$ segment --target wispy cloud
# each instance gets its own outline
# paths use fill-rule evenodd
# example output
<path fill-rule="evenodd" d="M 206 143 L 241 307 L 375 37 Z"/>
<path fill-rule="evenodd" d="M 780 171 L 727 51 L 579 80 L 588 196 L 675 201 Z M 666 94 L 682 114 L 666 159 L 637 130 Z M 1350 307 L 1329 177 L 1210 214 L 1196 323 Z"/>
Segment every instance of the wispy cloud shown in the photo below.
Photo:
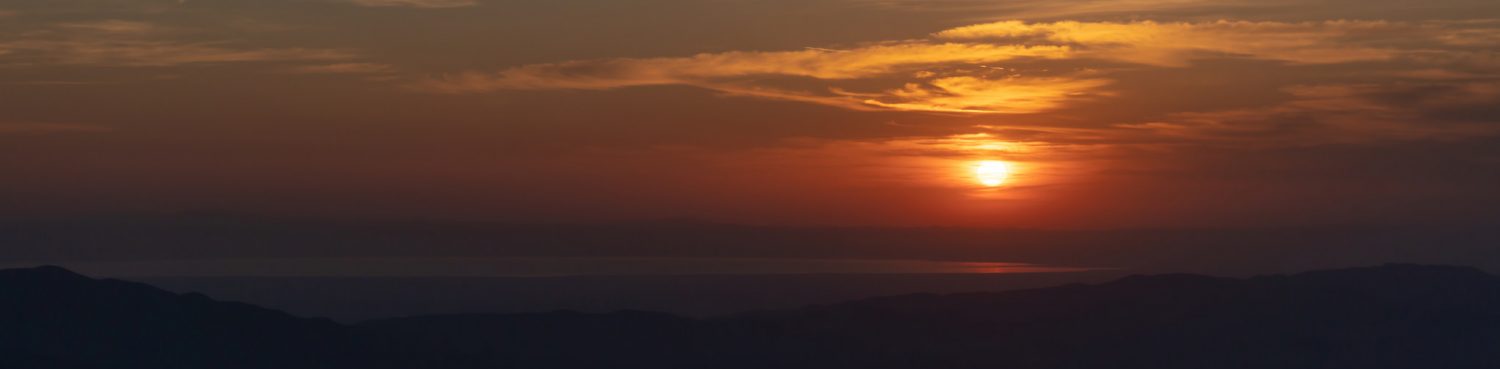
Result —
<path fill-rule="evenodd" d="M 1078 56 L 1166 66 L 1180 66 L 1205 57 L 1204 53 L 1232 54 L 1255 58 L 1303 63 L 1334 63 L 1388 59 L 1402 52 L 1401 46 L 1392 42 L 1415 38 L 1419 41 L 1432 42 L 1443 36 L 1453 34 L 1449 30 L 1413 24 L 1378 21 L 1334 21 L 1297 23 L 1232 21 L 1190 23 L 1184 22 L 1163 23 L 1148 21 L 1123 23 L 1070 21 L 1046 23 L 1032 23 L 1009 21 L 973 25 L 946 30 L 933 34 L 936 38 L 950 40 L 1003 42 L 1042 42 L 1079 46 Z"/>
<path fill-rule="evenodd" d="M 1083 96 L 1087 92 L 1109 84 L 1109 80 L 1072 77 L 1046 77 L 1038 78 L 1016 77 L 989 79 L 964 76 L 955 76 L 934 79 L 924 83 L 911 83 L 902 88 L 870 96 L 864 103 L 880 107 L 903 110 L 966 113 L 1025 113 L 1049 110 L 1069 99 Z"/>
<path fill-rule="evenodd" d="M 1076 61 L 1107 69 L 1114 63 L 1181 68 L 1203 59 L 1244 58 L 1302 64 L 1332 64 L 1420 58 L 1442 49 L 1476 49 L 1491 42 L 1500 26 L 1486 22 L 1398 22 L 1374 21 L 1266 22 L 1221 20 L 1204 22 L 1040 22 L 1003 21 L 966 26 L 935 32 L 930 39 L 882 42 L 841 50 L 811 48 L 793 51 L 707 53 L 688 57 L 599 59 L 525 65 L 490 73 L 469 72 L 421 81 L 416 87 L 432 92 L 467 93 L 506 90 L 571 89 L 599 90 L 652 85 L 691 85 L 735 95 L 818 103 L 856 109 L 880 109 L 964 113 L 1033 113 L 1053 109 L 1079 97 L 1104 95 L 1111 75 L 1086 68 L 1069 71 L 1052 70 L 1039 61 Z M 787 79 L 802 79 L 800 84 L 787 83 Z"/>
<path fill-rule="evenodd" d="M 853 3 L 902 11 L 931 11 L 963 13 L 983 17 L 1003 16 L 1009 19 L 1053 19 L 1126 13 L 1136 15 L 1167 12 L 1177 12 L 1206 9 L 1238 9 L 1273 6 L 1273 1 L 1213 0 L 1030 0 L 1008 1 L 964 0 L 847 0 Z"/>
<path fill-rule="evenodd" d="M 735 52 L 704 54 L 681 58 L 607 59 L 521 66 L 490 74 L 473 72 L 424 81 L 415 86 L 423 90 L 453 93 L 482 92 L 510 89 L 605 89 L 652 85 L 694 85 L 731 94 L 803 101 L 858 108 L 903 108 L 919 110 L 983 112 L 1022 112 L 1052 105 L 1046 98 L 1063 98 L 1076 91 L 1042 92 L 1042 81 L 1068 81 L 1069 77 L 1038 79 L 1028 77 L 1000 76 L 995 77 L 965 76 L 958 78 L 924 70 L 953 64 L 976 65 L 1020 59 L 1055 59 L 1068 57 L 1071 52 L 1068 46 L 1044 45 L 1035 46 L 956 43 L 901 42 L 872 45 L 843 50 L 815 49 L 772 52 Z M 919 75 L 931 81 L 925 84 L 897 83 L 892 89 L 861 92 L 834 85 L 839 82 Z M 772 79 L 801 78 L 833 82 L 821 90 L 795 90 L 777 86 Z M 1025 104 L 993 105 L 1020 102 L 1024 99 L 1005 99 L 995 95 L 994 88 L 1031 91 Z M 1101 85 L 1097 81 L 1063 83 L 1062 87 L 1084 87 Z M 967 94 L 987 95 L 965 100 Z M 928 98 L 938 100 L 922 102 L 913 100 Z"/>
<path fill-rule="evenodd" d="M 1069 55 L 1068 47 L 943 43 L 914 43 L 876 45 L 844 50 L 810 49 L 796 51 L 711 53 L 679 58 L 607 59 L 530 65 L 503 70 L 496 74 L 468 73 L 455 78 L 429 81 L 424 87 L 443 92 L 482 92 L 506 89 L 605 89 L 634 86 L 677 84 L 692 84 L 736 77 L 775 76 L 804 77 L 829 80 L 845 80 L 874 77 L 938 64 L 999 62 L 1023 57 L 1060 58 Z"/>
<path fill-rule="evenodd" d="M 396 7 L 427 8 L 431 9 L 438 8 L 454 8 L 475 6 L 480 3 L 476 0 L 349 0 L 350 2 L 361 6 L 376 7 Z"/>
<path fill-rule="evenodd" d="M 395 67 L 386 64 L 372 63 L 334 63 L 332 64 L 307 65 L 288 68 L 287 71 L 294 73 L 321 74 L 387 74 L 395 72 Z"/>
<path fill-rule="evenodd" d="M 1500 122 L 1492 114 L 1500 104 L 1500 82 L 1483 81 L 1452 84 L 1413 86 L 1404 83 L 1299 85 L 1284 89 L 1294 99 L 1270 107 L 1213 111 L 1172 113 L 1162 121 L 1118 125 L 1122 128 L 1146 131 L 1158 136 L 1188 139 L 1195 142 L 1237 141 L 1261 145 L 1355 143 L 1385 140 L 1447 140 L 1500 134 Z M 1465 115 L 1461 112 L 1478 113 Z"/>
<path fill-rule="evenodd" d="M 55 27 L 59 29 L 88 32 L 97 35 L 143 35 L 155 33 L 163 33 L 171 31 L 171 28 L 147 22 L 119 20 L 104 20 L 102 21 L 61 23 Z"/>
<path fill-rule="evenodd" d="M 22 33 L 17 37 L 0 40 L 0 63 L 15 65 L 59 65 L 137 67 L 162 67 L 189 64 L 269 61 L 346 60 L 355 57 L 354 53 L 344 50 L 307 48 L 240 47 L 226 41 L 181 41 L 170 37 L 174 30 L 151 23 L 113 20 L 96 22 L 64 23 L 45 29 Z"/>

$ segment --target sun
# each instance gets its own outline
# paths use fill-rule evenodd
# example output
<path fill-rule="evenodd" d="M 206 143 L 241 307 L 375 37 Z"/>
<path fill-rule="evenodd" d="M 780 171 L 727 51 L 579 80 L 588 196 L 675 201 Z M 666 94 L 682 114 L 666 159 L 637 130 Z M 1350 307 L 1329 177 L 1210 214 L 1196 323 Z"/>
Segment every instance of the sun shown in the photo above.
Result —
<path fill-rule="evenodd" d="M 973 172 L 975 180 L 980 184 L 987 187 L 997 187 L 1005 183 L 1012 171 L 1012 164 L 1004 161 L 986 160 L 979 161 L 973 165 Z"/>

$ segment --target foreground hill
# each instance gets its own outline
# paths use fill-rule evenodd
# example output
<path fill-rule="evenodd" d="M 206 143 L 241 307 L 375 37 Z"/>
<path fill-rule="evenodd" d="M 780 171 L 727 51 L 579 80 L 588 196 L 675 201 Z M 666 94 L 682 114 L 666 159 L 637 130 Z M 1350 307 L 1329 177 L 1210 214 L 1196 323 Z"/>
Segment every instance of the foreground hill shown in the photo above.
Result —
<path fill-rule="evenodd" d="M 219 302 L 198 294 L 174 294 L 143 284 L 114 280 L 93 279 L 56 267 L 40 267 L 29 269 L 0 270 L 0 348 L 0 357 L 14 362 L 1 366 L 132 368 L 232 368 L 311 367 L 335 362 L 349 363 L 346 342 L 352 342 L 347 328 L 327 320 L 298 318 L 276 311 L 241 303 Z"/>
<path fill-rule="evenodd" d="M 89 279 L 54 267 L 0 271 L 0 353 L 15 367 L 173 368 L 975 368 L 1500 368 L 1500 279 L 1471 268 L 1388 264 L 1384 266 L 1242 279 L 1181 275 L 1132 276 L 1109 283 L 990 293 L 894 296 L 792 310 L 749 313 L 712 319 L 692 319 L 647 312 L 427 316 L 373 321 L 350 326 L 291 316 L 243 304 L 214 301 L 199 295 L 179 295 L 128 282 Z"/>

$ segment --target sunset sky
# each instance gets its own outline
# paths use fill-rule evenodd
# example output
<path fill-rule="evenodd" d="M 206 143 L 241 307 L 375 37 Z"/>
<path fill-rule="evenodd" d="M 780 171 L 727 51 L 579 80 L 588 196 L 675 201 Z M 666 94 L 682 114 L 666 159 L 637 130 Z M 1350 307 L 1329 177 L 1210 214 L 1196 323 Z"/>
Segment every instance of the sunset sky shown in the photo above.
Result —
<path fill-rule="evenodd" d="M 1500 0 L 1194 1 L 754 0 L 5 0 L 0 9 L 0 219 L 205 211 L 341 219 L 437 219 L 548 223 L 624 222 L 675 219 L 770 225 L 943 226 L 1068 229 L 1322 225 L 1473 225 L 1500 220 Z"/>

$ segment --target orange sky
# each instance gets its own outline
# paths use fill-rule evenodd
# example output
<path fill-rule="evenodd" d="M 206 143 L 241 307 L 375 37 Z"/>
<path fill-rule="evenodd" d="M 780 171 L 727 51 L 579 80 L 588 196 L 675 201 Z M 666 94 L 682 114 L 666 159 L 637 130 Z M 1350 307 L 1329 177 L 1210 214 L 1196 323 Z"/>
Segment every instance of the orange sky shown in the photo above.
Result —
<path fill-rule="evenodd" d="M 0 219 L 201 210 L 341 218 L 481 219 L 528 222 L 601 222 L 680 218 L 756 224 L 1101 228 L 1356 224 L 1483 223 L 1500 217 L 1500 24 L 1500 5 L 1492 1 L 1034 1 L 788 1 L 590 0 L 550 2 L 467 0 L 161 1 L 22 0 L 0 6 Z M 986 160 L 1009 166 L 1002 185 L 985 185 L 974 169 Z"/>

